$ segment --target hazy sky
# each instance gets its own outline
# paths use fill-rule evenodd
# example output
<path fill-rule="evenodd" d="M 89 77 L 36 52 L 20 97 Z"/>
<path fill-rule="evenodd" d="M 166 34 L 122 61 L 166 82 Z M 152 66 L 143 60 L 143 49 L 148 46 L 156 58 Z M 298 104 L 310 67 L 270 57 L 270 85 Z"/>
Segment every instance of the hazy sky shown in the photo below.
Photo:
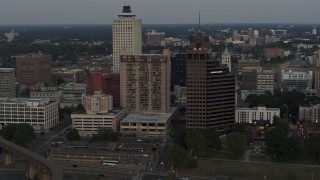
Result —
<path fill-rule="evenodd" d="M 198 12 L 201 11 L 201 19 L 202 23 L 231 23 L 320 23 L 320 0 L 128 0 L 132 7 L 133 12 L 142 20 L 143 24 L 155 24 L 159 23 L 163 24 L 184 23 L 197 23 L 198 19 Z M 0 0 L 0 25 L 3 24 L 111 24 L 113 19 L 121 12 L 123 4 L 127 0 Z"/>

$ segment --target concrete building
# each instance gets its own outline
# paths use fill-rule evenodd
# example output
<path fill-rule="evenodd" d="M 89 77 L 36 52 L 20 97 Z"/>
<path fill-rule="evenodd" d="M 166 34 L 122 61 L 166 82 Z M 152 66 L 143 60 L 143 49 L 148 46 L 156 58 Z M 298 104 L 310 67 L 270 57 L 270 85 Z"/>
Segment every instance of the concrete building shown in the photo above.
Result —
<path fill-rule="evenodd" d="M 155 137 L 164 138 L 167 136 L 171 129 L 171 119 L 175 117 L 175 115 L 177 108 L 171 108 L 171 109 L 169 113 L 151 114 L 137 113 L 139 114 L 130 114 L 123 119 L 120 124 L 120 132 L 123 134 L 130 134 L 135 135 L 139 137 L 143 136 L 144 137 Z"/>
<path fill-rule="evenodd" d="M 311 35 L 317 35 L 317 29 L 315 28 L 313 28 L 311 33 L 313 34 Z"/>
<path fill-rule="evenodd" d="M 51 56 L 42 54 L 38 53 L 40 54 L 28 54 L 20 56 L 16 56 L 16 74 L 17 82 L 24 85 L 30 86 L 41 83 L 47 84 L 51 84 L 51 67 L 52 61 Z"/>
<path fill-rule="evenodd" d="M 290 90 L 294 89 L 301 90 L 308 89 L 312 89 L 313 76 L 313 72 L 308 70 L 302 71 L 290 70 L 290 69 L 288 70 L 281 70 L 281 82 L 283 87 L 285 87 Z"/>
<path fill-rule="evenodd" d="M 30 93 L 30 98 L 34 99 L 39 98 L 49 98 L 51 102 L 52 101 L 57 101 L 59 104 L 62 98 L 62 90 L 60 90 L 56 87 L 42 87 L 38 90 L 32 91 Z"/>
<path fill-rule="evenodd" d="M 48 98 L 39 99 L 17 98 L 0 98 L 0 129 L 8 124 L 13 124 L 26 123 L 31 125 L 37 132 L 46 131 L 58 124 L 59 120 L 58 102 L 51 102 Z"/>
<path fill-rule="evenodd" d="M 173 90 L 175 85 L 186 86 L 186 60 L 187 56 L 186 53 L 174 53 L 173 55 L 172 53 L 170 58 L 171 64 L 171 78 L 170 89 Z"/>
<path fill-rule="evenodd" d="M 84 107 L 86 110 L 86 114 L 96 114 L 107 113 L 113 109 L 113 107 L 112 96 L 103 94 L 102 93 L 101 91 L 96 91 L 95 90 L 94 95 L 86 95 L 84 98 Z"/>
<path fill-rule="evenodd" d="M 257 72 L 257 94 L 263 94 L 267 91 L 271 92 L 272 95 L 274 92 L 274 71 L 272 70 L 265 70 L 259 69 Z"/>
<path fill-rule="evenodd" d="M 315 82 L 314 81 L 315 87 L 315 91 L 316 89 L 319 93 L 320 91 L 320 49 L 318 49 L 318 53 L 317 57 L 316 64 L 314 72 L 314 80 Z"/>
<path fill-rule="evenodd" d="M 215 129 L 219 131 L 228 131 L 234 124 L 235 100 L 235 75 L 229 73 L 227 67 L 223 66 L 220 66 L 219 62 L 211 56 L 209 37 L 199 30 L 191 38 L 190 45 L 187 50 L 187 96 L 186 119 L 186 124 L 187 128 L 200 129 Z"/>
<path fill-rule="evenodd" d="M 15 97 L 16 95 L 16 88 L 15 69 L 13 68 L 0 68 L 0 97 Z"/>
<path fill-rule="evenodd" d="M 123 8 L 122 13 L 118 15 L 118 19 L 114 19 L 113 22 L 112 26 L 113 32 L 113 72 L 119 72 L 120 70 L 120 50 L 122 49 L 126 49 L 129 55 L 130 54 L 141 54 L 142 52 L 142 28 L 141 21 L 140 19 L 136 19 L 136 15 L 132 13 L 131 8 L 131 6 L 125 5 Z"/>
<path fill-rule="evenodd" d="M 4 33 L 4 35 L 7 39 L 8 42 L 13 42 L 11 41 L 15 40 L 15 38 L 20 36 L 20 34 L 16 32 L 13 31 L 15 30 L 12 30 L 8 33 Z"/>
<path fill-rule="evenodd" d="M 261 120 L 267 122 L 271 124 L 273 124 L 273 120 L 274 116 L 280 117 L 280 109 L 278 108 L 273 108 L 259 107 L 255 107 L 253 108 L 238 108 L 236 109 L 235 118 L 236 123 L 254 123 Z"/>
<path fill-rule="evenodd" d="M 106 113 L 88 114 L 71 114 L 72 122 L 72 128 L 73 128 L 77 129 L 81 137 L 91 137 L 92 135 L 97 133 L 99 129 L 104 128 L 112 130 L 115 132 L 119 132 L 120 128 L 120 122 L 125 116 L 125 110 L 122 110 L 118 109 L 120 110 L 113 110 Z"/>
<path fill-rule="evenodd" d="M 63 80 L 64 83 L 72 83 L 70 82 L 77 83 L 84 83 L 86 79 L 86 72 L 82 69 L 68 69 L 64 68 L 60 69 L 56 69 L 52 70 L 52 81 L 57 84 L 58 80 Z"/>
<path fill-rule="evenodd" d="M 126 109 L 129 113 L 138 113 L 142 112 L 149 113 L 165 113 L 169 112 L 170 108 L 170 54 L 169 50 L 165 49 L 163 54 L 146 54 L 124 55 L 120 57 L 120 88 L 121 107 Z"/>
<path fill-rule="evenodd" d="M 299 120 L 304 121 L 313 122 L 318 123 L 316 122 L 320 122 L 320 104 L 314 104 L 316 105 L 306 106 L 299 106 Z"/>
<path fill-rule="evenodd" d="M 225 50 L 222 54 L 222 60 L 221 64 L 224 65 L 226 65 L 228 68 L 229 72 L 231 72 L 231 55 L 226 47 Z"/>
<path fill-rule="evenodd" d="M 76 107 L 80 104 L 83 104 L 84 97 L 86 94 L 86 84 L 82 83 L 69 83 L 59 87 L 62 89 L 62 98 L 60 104 L 60 108 L 69 107 Z"/>
<path fill-rule="evenodd" d="M 251 67 L 260 67 L 260 61 L 256 59 L 242 59 L 238 61 L 237 69 L 238 71 L 242 71 L 244 68 Z"/>
<path fill-rule="evenodd" d="M 187 92 L 186 87 L 182 87 L 178 85 L 175 85 L 174 88 L 174 94 L 176 97 L 175 104 L 180 105 L 181 105 L 185 106 L 187 101 L 186 96 L 187 93 L 185 92 Z"/>

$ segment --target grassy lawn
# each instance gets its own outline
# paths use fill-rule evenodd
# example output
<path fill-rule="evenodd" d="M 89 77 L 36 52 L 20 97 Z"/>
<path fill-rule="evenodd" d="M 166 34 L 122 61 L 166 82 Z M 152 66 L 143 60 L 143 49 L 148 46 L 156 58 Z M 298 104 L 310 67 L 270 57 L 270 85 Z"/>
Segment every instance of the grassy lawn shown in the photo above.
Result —
<path fill-rule="evenodd" d="M 236 158 L 231 157 L 229 152 L 225 151 L 220 151 L 218 152 L 209 154 L 209 156 L 207 157 L 212 158 L 222 159 L 237 160 L 242 160 L 243 158 L 243 156 Z"/>
<path fill-rule="evenodd" d="M 266 162 L 267 160 L 266 156 L 263 154 L 251 154 L 250 157 L 250 161 L 253 161 Z"/>
<path fill-rule="evenodd" d="M 293 174 L 297 177 L 296 179 L 306 180 L 311 179 L 311 173 L 314 179 L 320 179 L 320 168 L 312 167 L 306 167 L 286 165 L 279 165 L 256 163 L 235 162 L 231 162 L 212 160 L 198 160 L 198 166 L 196 169 L 188 170 L 188 173 L 202 175 L 207 176 L 211 176 L 222 175 L 229 176 L 229 179 L 234 180 L 253 180 L 264 179 L 264 176 L 266 176 L 268 180 L 283 180 L 287 178 L 289 174 Z"/>

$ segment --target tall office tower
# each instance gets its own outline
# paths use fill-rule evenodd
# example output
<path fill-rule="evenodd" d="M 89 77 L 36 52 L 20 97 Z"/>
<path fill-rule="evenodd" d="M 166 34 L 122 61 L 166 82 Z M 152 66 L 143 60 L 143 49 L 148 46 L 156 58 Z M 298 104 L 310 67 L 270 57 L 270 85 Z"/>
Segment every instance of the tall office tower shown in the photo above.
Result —
<path fill-rule="evenodd" d="M 17 82 L 24 85 L 31 86 L 40 83 L 51 84 L 51 62 L 52 64 L 51 56 L 42 54 L 38 53 L 40 54 L 28 54 L 20 56 L 16 56 L 16 72 Z"/>
<path fill-rule="evenodd" d="M 225 50 L 222 54 L 222 63 L 220 64 L 226 65 L 228 68 L 230 73 L 231 71 L 231 55 L 226 47 Z"/>
<path fill-rule="evenodd" d="M 267 91 L 271 92 L 272 95 L 274 92 L 274 71 L 272 70 L 265 70 L 259 69 L 257 72 L 257 94 L 263 94 Z"/>
<path fill-rule="evenodd" d="M 0 68 L 0 97 L 14 97 L 16 96 L 15 75 L 15 69 L 13 68 Z"/>
<path fill-rule="evenodd" d="M 248 34 L 249 38 L 252 37 L 254 37 L 254 30 L 251 28 L 248 29 Z"/>
<path fill-rule="evenodd" d="M 128 112 L 133 113 L 166 113 L 170 112 L 170 53 L 167 49 L 161 54 L 148 54 L 122 55 L 121 53 L 120 60 L 120 91 L 121 107 L 125 108 Z"/>
<path fill-rule="evenodd" d="M 312 30 L 312 35 L 317 35 L 317 29 L 314 27 Z"/>
<path fill-rule="evenodd" d="M 178 86 L 185 87 L 186 85 L 186 53 L 174 53 L 176 54 L 172 54 L 170 58 L 171 64 L 171 83 L 170 88 L 173 92 L 175 84 L 176 85 L 180 85 Z"/>
<path fill-rule="evenodd" d="M 142 39 L 141 20 L 139 19 L 135 19 L 136 15 L 132 13 L 131 8 L 131 6 L 124 5 L 123 8 L 122 13 L 118 15 L 118 19 L 114 19 L 113 22 L 113 72 L 119 72 L 120 70 L 120 58 L 119 60 L 120 54 L 120 50 L 122 49 L 126 49 L 129 54 L 141 54 L 142 52 Z"/>
<path fill-rule="evenodd" d="M 314 82 L 315 86 L 315 91 L 316 89 L 319 93 L 320 91 L 320 49 L 318 49 L 318 54 L 316 63 L 315 72 L 314 70 L 315 74 L 314 72 L 315 76 L 314 78 L 315 84 Z"/>
<path fill-rule="evenodd" d="M 187 50 L 187 93 L 186 124 L 187 128 L 202 129 L 206 128 L 211 129 L 215 129 L 219 131 L 225 131 L 232 127 L 235 121 L 235 75 L 228 73 L 228 69 L 224 66 L 220 66 L 219 62 L 211 57 L 211 52 L 209 49 L 209 37 L 200 31 L 197 31 L 191 38 L 190 44 Z"/>

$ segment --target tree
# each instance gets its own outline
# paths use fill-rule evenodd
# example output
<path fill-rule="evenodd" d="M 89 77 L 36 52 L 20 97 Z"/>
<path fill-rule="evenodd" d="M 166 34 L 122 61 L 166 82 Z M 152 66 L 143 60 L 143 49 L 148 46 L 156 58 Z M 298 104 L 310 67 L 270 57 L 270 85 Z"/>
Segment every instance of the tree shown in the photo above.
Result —
<path fill-rule="evenodd" d="M 73 128 L 74 129 L 70 129 L 70 131 L 66 134 L 66 138 L 69 140 L 80 140 L 81 138 L 77 129 Z"/>
<path fill-rule="evenodd" d="M 119 140 L 119 135 L 116 131 L 115 133 L 112 129 L 103 128 L 99 128 L 101 129 L 98 129 L 97 134 L 93 134 L 91 140 L 94 141 L 96 140 L 101 141 L 110 141 L 115 142 Z"/>
<path fill-rule="evenodd" d="M 78 104 L 75 110 L 75 111 L 80 113 L 85 112 L 85 109 L 83 105 L 82 104 Z"/>
<path fill-rule="evenodd" d="M 238 158 L 242 156 L 245 151 L 247 147 L 247 137 L 245 135 L 238 133 L 232 133 L 227 136 L 227 149 L 229 153 L 230 151 L 230 157 L 234 158 Z"/>
<path fill-rule="evenodd" d="M 56 81 L 57 86 L 58 85 L 60 85 L 64 83 L 66 82 L 62 79 L 64 78 L 58 78 Z"/>
<path fill-rule="evenodd" d="M 242 123 L 236 123 L 233 129 L 233 132 L 242 134 L 246 136 L 249 143 L 250 142 L 252 141 L 252 135 L 250 130 L 247 126 L 246 124 Z"/>
<path fill-rule="evenodd" d="M 206 156 L 207 154 L 207 150 L 208 142 L 205 136 L 200 132 L 196 130 L 189 130 L 191 131 L 187 131 L 186 135 L 184 138 L 184 140 L 188 150 L 193 150 L 193 154 L 196 156 L 201 158 Z"/>
<path fill-rule="evenodd" d="M 308 158 L 317 162 L 320 160 L 320 135 L 317 134 L 317 135 L 312 136 L 306 139 L 305 142 L 306 151 Z"/>
<path fill-rule="evenodd" d="M 31 88 L 28 87 L 24 89 L 20 92 L 20 96 L 23 97 L 30 97 Z"/>
<path fill-rule="evenodd" d="M 181 170 L 183 168 L 194 168 L 198 165 L 197 164 L 195 160 L 190 158 L 188 155 L 187 151 L 182 147 L 178 145 L 174 145 L 170 150 L 168 158 L 173 162 L 173 165 L 174 169 L 179 169 Z"/>
<path fill-rule="evenodd" d="M 19 145 L 23 146 L 27 146 L 27 144 L 31 142 L 35 137 L 34 129 L 33 128 L 30 124 L 22 123 L 20 124 L 10 124 L 4 127 L 3 127 L 2 131 L 3 137 Z"/>
<path fill-rule="evenodd" d="M 175 101 L 177 98 L 175 94 L 171 94 L 170 96 L 170 100 L 171 104 L 175 104 Z"/>
<path fill-rule="evenodd" d="M 200 131 L 205 137 L 207 141 L 207 146 L 208 150 L 211 149 L 214 151 L 217 151 L 221 150 L 221 141 L 218 134 L 215 130 L 205 129 L 204 129 Z"/>

